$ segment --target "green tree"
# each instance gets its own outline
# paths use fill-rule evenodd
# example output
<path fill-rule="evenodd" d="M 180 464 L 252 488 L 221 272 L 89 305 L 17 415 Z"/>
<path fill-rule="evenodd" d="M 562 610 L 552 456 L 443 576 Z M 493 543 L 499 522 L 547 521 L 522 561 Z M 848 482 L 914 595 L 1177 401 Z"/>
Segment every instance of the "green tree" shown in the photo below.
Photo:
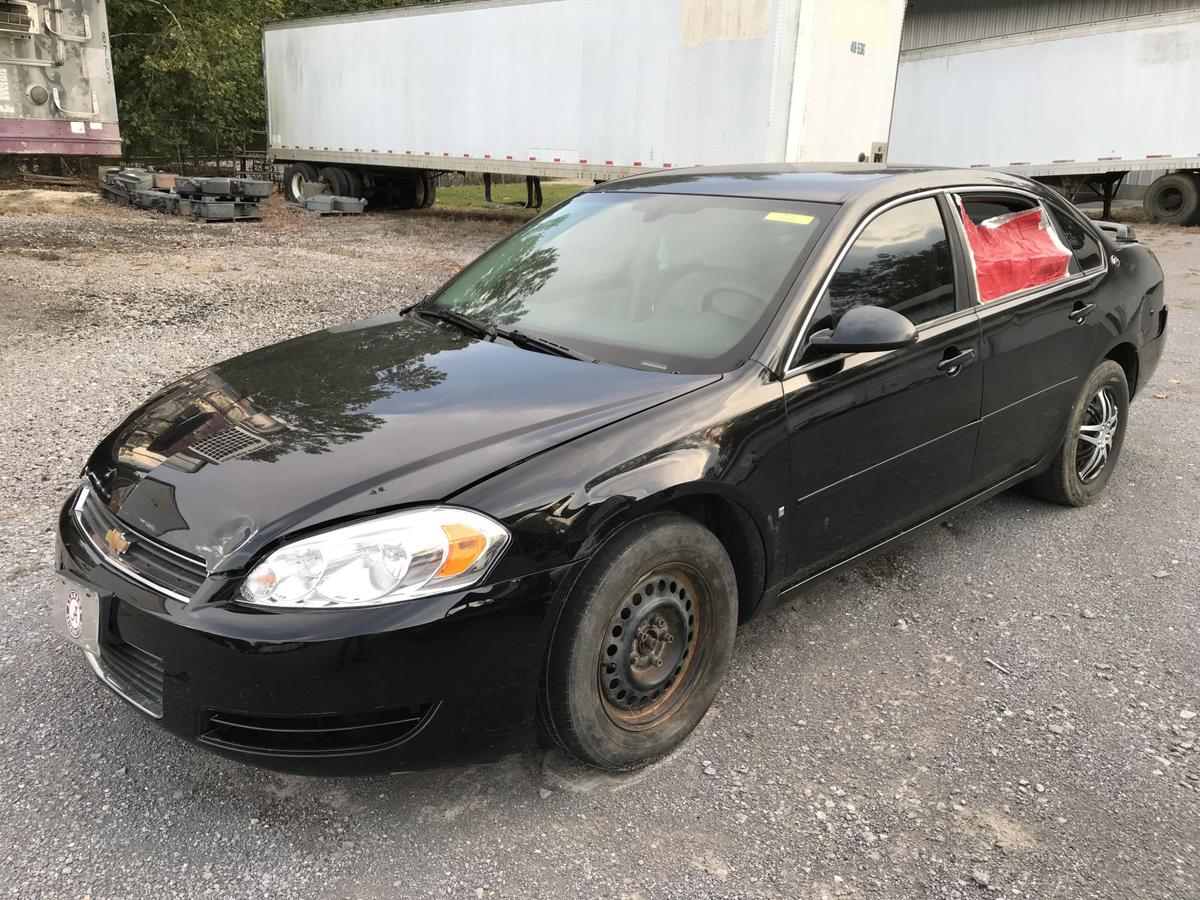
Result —
<path fill-rule="evenodd" d="M 261 27 L 265 23 L 284 19 L 414 5 L 420 0 L 112 0 L 108 5 L 109 29 L 122 130 L 130 156 L 174 155 L 178 150 L 211 152 L 217 147 L 263 147 L 266 124 L 261 52 Z"/>

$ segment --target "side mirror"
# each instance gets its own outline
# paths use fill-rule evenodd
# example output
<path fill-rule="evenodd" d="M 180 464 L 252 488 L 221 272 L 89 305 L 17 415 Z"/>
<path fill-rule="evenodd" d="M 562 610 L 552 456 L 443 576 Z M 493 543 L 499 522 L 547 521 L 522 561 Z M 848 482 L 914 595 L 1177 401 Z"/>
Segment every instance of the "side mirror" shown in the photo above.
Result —
<path fill-rule="evenodd" d="M 1098 220 L 1093 223 L 1097 226 L 1117 243 L 1137 243 L 1138 241 L 1134 229 L 1126 224 Z"/>
<path fill-rule="evenodd" d="M 852 308 L 843 315 L 834 329 L 824 329 L 810 335 L 809 344 L 813 347 L 828 353 L 882 351 L 900 348 L 916 342 L 918 336 L 916 328 L 910 320 L 891 309 L 870 305 L 863 305 Z"/>

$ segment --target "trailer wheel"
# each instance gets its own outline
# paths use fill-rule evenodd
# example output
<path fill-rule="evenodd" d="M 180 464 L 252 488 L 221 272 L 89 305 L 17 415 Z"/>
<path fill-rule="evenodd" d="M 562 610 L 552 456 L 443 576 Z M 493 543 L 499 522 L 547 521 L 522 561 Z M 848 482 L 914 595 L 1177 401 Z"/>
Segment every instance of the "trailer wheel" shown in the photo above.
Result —
<path fill-rule="evenodd" d="M 317 168 L 307 163 L 300 162 L 291 164 L 285 168 L 283 183 L 285 197 L 289 202 L 300 203 L 304 200 L 303 189 L 304 184 L 319 181 L 319 173 Z"/>
<path fill-rule="evenodd" d="M 427 181 L 425 174 L 419 171 L 410 170 L 399 174 L 393 183 L 392 200 L 396 209 L 407 210 L 422 208 L 430 193 L 431 182 Z"/>
<path fill-rule="evenodd" d="M 327 167 L 321 170 L 321 176 L 327 180 L 337 195 L 358 198 L 364 197 L 364 180 L 361 174 L 354 169 L 341 167 Z"/>
<path fill-rule="evenodd" d="M 410 180 L 411 186 L 411 205 L 407 208 L 416 209 L 424 208 L 427 192 L 428 184 L 423 173 L 415 173 Z"/>
<path fill-rule="evenodd" d="M 424 194 L 420 208 L 425 209 L 431 208 L 436 201 L 437 185 L 436 179 L 430 173 L 422 173 L 422 178 L 424 185 Z"/>
<path fill-rule="evenodd" d="M 346 174 L 349 188 L 349 196 L 356 198 L 363 198 L 365 195 L 365 185 L 363 176 L 357 171 L 353 169 L 343 169 L 342 171 Z"/>
<path fill-rule="evenodd" d="M 1186 173 L 1176 173 L 1163 176 L 1154 181 L 1147 190 L 1143 200 L 1144 209 L 1148 220 L 1153 223 L 1180 225 L 1200 224 L 1200 179 Z"/>

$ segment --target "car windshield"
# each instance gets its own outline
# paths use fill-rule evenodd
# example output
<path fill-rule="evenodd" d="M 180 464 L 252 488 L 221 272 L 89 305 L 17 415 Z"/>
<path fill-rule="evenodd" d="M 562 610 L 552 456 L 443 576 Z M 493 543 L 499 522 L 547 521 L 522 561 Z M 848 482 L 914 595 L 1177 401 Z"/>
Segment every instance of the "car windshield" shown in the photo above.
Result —
<path fill-rule="evenodd" d="M 666 371 L 719 373 L 736 367 L 753 351 L 833 209 L 825 204 L 755 199 L 625 191 L 585 193 L 539 218 L 471 264 L 430 301 L 430 307 L 474 317 L 500 329 L 540 338 L 606 363 Z"/>

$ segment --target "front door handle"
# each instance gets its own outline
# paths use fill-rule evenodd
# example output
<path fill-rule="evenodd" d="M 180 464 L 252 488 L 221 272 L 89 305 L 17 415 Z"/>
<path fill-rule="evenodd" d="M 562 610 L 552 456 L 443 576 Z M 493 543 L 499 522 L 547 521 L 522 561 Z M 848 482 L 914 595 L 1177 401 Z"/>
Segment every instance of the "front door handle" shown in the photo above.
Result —
<path fill-rule="evenodd" d="M 947 350 L 944 358 L 937 364 L 936 368 L 949 376 L 957 375 L 960 370 L 976 360 L 976 351 L 972 348 L 960 351 L 956 348 L 952 347 Z"/>
<path fill-rule="evenodd" d="M 1069 318 L 1078 324 L 1082 324 L 1084 320 L 1096 307 L 1096 303 L 1086 303 L 1079 300 L 1074 306 L 1069 314 Z"/>

